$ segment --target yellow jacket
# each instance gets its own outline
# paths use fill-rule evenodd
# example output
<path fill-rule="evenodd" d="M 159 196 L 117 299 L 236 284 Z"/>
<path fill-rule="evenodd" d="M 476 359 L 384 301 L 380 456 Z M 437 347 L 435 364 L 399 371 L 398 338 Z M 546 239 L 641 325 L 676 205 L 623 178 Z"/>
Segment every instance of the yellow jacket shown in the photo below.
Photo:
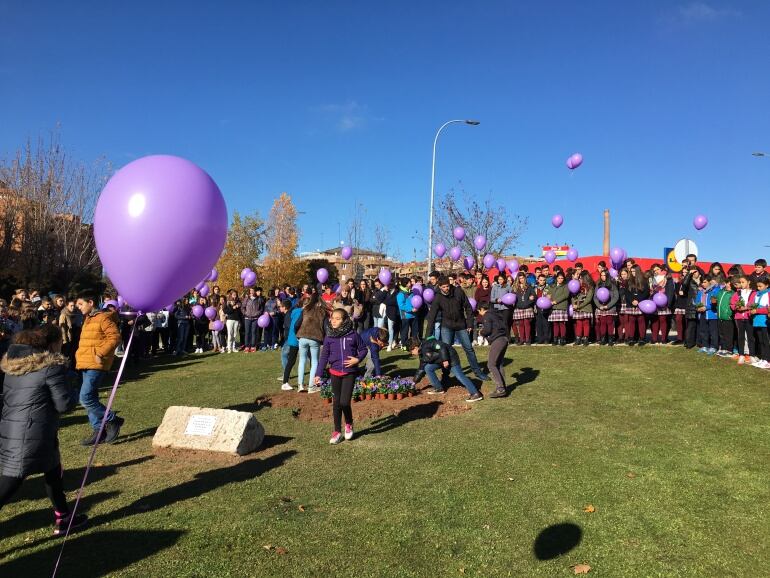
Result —
<path fill-rule="evenodd" d="M 109 371 L 114 360 L 116 349 L 121 340 L 121 335 L 113 314 L 106 312 L 96 312 L 87 316 L 84 320 L 78 348 L 76 354 L 76 369 L 80 370 L 93 369 Z"/>

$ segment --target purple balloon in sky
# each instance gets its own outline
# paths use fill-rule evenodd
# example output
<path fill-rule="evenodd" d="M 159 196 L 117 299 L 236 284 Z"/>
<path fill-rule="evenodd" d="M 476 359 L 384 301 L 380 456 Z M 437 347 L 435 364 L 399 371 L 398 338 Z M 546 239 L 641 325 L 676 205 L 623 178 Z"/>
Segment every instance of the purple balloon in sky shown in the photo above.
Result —
<path fill-rule="evenodd" d="M 580 281 L 576 280 L 577 279 L 573 279 L 568 282 L 568 288 L 571 294 L 577 294 L 580 290 L 581 286 Z"/>
<path fill-rule="evenodd" d="M 544 257 L 545 259 L 548 264 L 552 264 L 556 259 L 556 255 L 554 251 L 550 250 L 545 253 Z"/>
<path fill-rule="evenodd" d="M 697 230 L 701 230 L 706 227 L 708 223 L 708 218 L 704 215 L 700 214 L 695 217 L 693 221 L 693 225 Z"/>
<path fill-rule="evenodd" d="M 353 252 L 351 247 L 347 246 L 344 246 L 341 251 L 341 255 L 343 259 L 348 260 L 352 257 Z"/>
<path fill-rule="evenodd" d="M 316 277 L 319 283 L 323 283 L 322 284 L 327 282 L 329 278 L 329 274 L 327 269 L 323 268 L 319 268 L 316 273 Z"/>
<path fill-rule="evenodd" d="M 228 222 L 225 202 L 217 185 L 205 171 L 186 159 L 168 155 L 156 155 L 137 159 L 115 173 L 101 192 L 94 215 L 94 235 L 98 254 L 110 279 L 126 300 L 139 310 L 154 311 L 185 294 L 199 280 L 207 276 L 221 254 L 227 235 Z M 169 215 L 179 214 L 180 207 L 189 207 L 182 218 L 169 219 Z"/>
<path fill-rule="evenodd" d="M 573 248 L 572 248 L 568 250 L 566 255 L 568 260 L 572 262 L 576 261 L 577 260 L 579 255 L 577 250 Z"/>
<path fill-rule="evenodd" d="M 459 246 L 455 246 L 450 249 L 449 253 L 452 260 L 453 261 L 458 261 L 461 257 L 462 251 Z"/>
<path fill-rule="evenodd" d="M 466 233 L 464 228 L 460 226 L 458 226 L 454 228 L 453 233 L 454 238 L 458 241 L 462 241 L 465 237 Z"/>
<path fill-rule="evenodd" d="M 551 221 L 552 225 L 556 228 L 557 228 L 561 227 L 563 223 L 563 219 L 562 215 L 558 214 L 556 214 L 552 217 Z"/>
<path fill-rule="evenodd" d="M 504 258 L 498 258 L 496 262 L 496 266 L 499 271 L 499 272 L 504 274 L 507 264 Z"/>
<path fill-rule="evenodd" d="M 506 263 L 511 272 L 514 273 L 518 272 L 519 268 L 519 263 L 517 259 L 514 259 Z"/>
<path fill-rule="evenodd" d="M 256 284 L 257 276 L 255 272 L 251 271 L 249 271 L 246 275 L 243 280 L 243 283 L 244 287 L 250 287 Z"/>
<path fill-rule="evenodd" d="M 469 271 L 473 269 L 475 265 L 475 263 L 474 259 L 467 255 L 464 259 L 464 265 L 465 269 L 469 270 Z"/>
<path fill-rule="evenodd" d="M 572 170 L 576 169 L 582 164 L 583 160 L 583 156 L 579 153 L 575 153 L 568 158 L 566 163 L 568 168 Z"/>
<path fill-rule="evenodd" d="M 250 272 L 252 271 L 248 266 L 241 271 L 240 276 L 242 280 L 245 279 L 246 275 Z"/>
<path fill-rule="evenodd" d="M 605 287 L 599 287 L 596 292 L 596 296 L 598 301 L 603 304 L 607 303 L 610 299 L 611 295 L 610 290 Z"/>
<path fill-rule="evenodd" d="M 439 243 L 435 245 L 434 250 L 435 253 L 438 258 L 443 258 L 446 253 L 447 250 L 445 244 L 441 243 Z"/>
<path fill-rule="evenodd" d="M 435 294 L 434 290 L 430 288 L 425 288 L 422 294 L 423 299 L 426 303 L 430 303 L 434 300 Z"/>
<path fill-rule="evenodd" d="M 478 251 L 482 251 L 486 247 L 487 241 L 484 235 L 477 235 L 474 240 L 474 246 Z"/>
<path fill-rule="evenodd" d="M 496 262 L 495 258 L 492 254 L 487 254 L 483 259 L 483 263 L 486 268 L 489 269 L 495 266 Z"/>
<path fill-rule="evenodd" d="M 610 254 L 611 262 L 619 264 L 623 262 L 625 253 L 623 249 L 619 247 L 615 247 L 611 249 Z"/>

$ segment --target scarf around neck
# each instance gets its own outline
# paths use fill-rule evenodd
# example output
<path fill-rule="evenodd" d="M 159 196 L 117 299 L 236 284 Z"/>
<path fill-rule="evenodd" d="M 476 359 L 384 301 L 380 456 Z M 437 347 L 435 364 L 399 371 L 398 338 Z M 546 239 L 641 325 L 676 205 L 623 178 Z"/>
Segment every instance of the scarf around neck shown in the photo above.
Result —
<path fill-rule="evenodd" d="M 328 319 L 325 322 L 325 330 L 326 336 L 330 337 L 335 338 L 341 337 L 353 331 L 353 324 L 352 319 L 348 318 L 347 320 L 343 321 L 339 328 L 335 329 L 332 327 Z"/>

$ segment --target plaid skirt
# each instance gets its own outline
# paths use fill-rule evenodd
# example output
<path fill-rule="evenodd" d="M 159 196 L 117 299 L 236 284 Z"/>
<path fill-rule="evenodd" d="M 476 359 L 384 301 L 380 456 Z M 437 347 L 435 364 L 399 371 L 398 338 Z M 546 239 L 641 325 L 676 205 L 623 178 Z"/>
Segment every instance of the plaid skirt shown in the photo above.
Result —
<path fill-rule="evenodd" d="M 671 315 L 671 310 L 667 307 L 663 308 L 659 308 L 657 312 L 658 315 Z"/>
<path fill-rule="evenodd" d="M 593 315 L 592 312 L 586 311 L 574 311 L 572 317 L 577 320 L 588 319 L 592 319 Z"/>
<path fill-rule="evenodd" d="M 681 308 L 675 308 L 674 313 L 674 315 L 686 315 L 686 310 Z"/>
<path fill-rule="evenodd" d="M 552 309 L 549 316 L 548 321 L 551 322 L 566 322 L 569 320 L 568 311 L 566 310 L 558 310 Z"/>
<path fill-rule="evenodd" d="M 598 309 L 594 312 L 596 317 L 617 316 L 617 310 L 615 307 L 605 310 Z"/>
<path fill-rule="evenodd" d="M 534 318 L 534 308 L 530 307 L 522 309 L 514 309 L 512 319 L 515 320 L 519 320 L 530 319 Z"/>
<path fill-rule="evenodd" d="M 628 304 L 621 304 L 620 313 L 622 315 L 641 315 L 642 313 L 637 307 L 626 305 Z"/>

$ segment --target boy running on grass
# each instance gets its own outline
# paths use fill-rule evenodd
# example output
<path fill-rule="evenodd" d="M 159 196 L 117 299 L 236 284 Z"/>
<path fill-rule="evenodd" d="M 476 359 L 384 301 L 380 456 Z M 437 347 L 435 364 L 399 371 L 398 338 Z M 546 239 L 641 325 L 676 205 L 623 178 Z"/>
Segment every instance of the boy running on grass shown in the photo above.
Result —
<path fill-rule="evenodd" d="M 463 373 L 458 355 L 454 348 L 431 336 L 421 343 L 419 339 L 414 336 L 407 341 L 406 347 L 410 354 L 419 357 L 420 363 L 419 369 L 415 377 L 416 384 L 422 379 L 423 375 L 427 375 L 432 387 L 428 394 L 433 395 L 445 393 L 441 382 L 435 373 L 440 367 L 445 373 L 448 369 L 468 391 L 470 395 L 465 401 L 469 403 L 479 401 L 484 398 L 469 378 Z"/>

